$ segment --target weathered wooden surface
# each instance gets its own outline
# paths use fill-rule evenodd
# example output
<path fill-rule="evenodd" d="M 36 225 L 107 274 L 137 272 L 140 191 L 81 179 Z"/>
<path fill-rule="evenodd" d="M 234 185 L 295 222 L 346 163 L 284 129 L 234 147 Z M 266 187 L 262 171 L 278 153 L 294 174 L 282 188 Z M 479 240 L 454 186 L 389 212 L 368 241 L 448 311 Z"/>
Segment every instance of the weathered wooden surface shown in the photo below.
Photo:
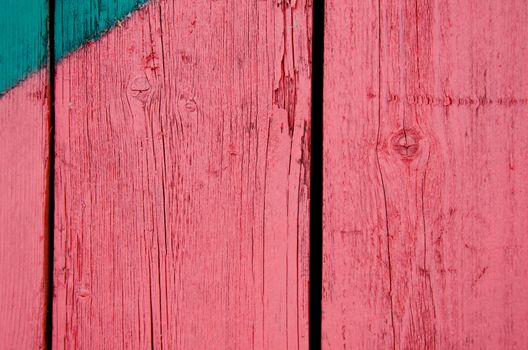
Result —
<path fill-rule="evenodd" d="M 40 349 L 44 345 L 47 258 L 46 253 L 48 232 L 47 221 L 48 166 L 49 100 L 47 70 L 43 70 L 31 76 L 25 81 L 0 97 L 0 209 L 0 349 Z"/>
<path fill-rule="evenodd" d="M 43 0 L 3 0 L 0 12 L 0 22 L 2 26 L 0 33 L 0 311 L 0 349 L 42 349 L 45 344 L 47 266 L 48 224 L 47 226 L 49 158 L 48 138 L 50 125 L 48 76 L 46 69 L 34 72 L 47 63 L 47 33 L 48 3 Z M 25 78 L 24 82 L 15 85 Z"/>
<path fill-rule="evenodd" d="M 153 1 L 96 43 L 90 44 L 58 63 L 56 83 L 55 272 L 53 347 L 58 348 L 117 349 L 144 348 L 211 349 L 260 349 L 307 348 L 309 148 L 310 122 L 310 58 L 311 6 L 304 1 L 286 2 L 237 1 Z"/>
<path fill-rule="evenodd" d="M 326 0 L 324 115 L 324 241 L 323 348 L 328 349 L 348 348 L 357 349 L 519 349 L 528 347 L 528 304 L 524 295 L 528 289 L 528 243 L 526 239 L 528 196 L 528 59 L 528 4 L 524 1 L 429 0 L 407 1 L 388 0 L 356 2 Z"/>

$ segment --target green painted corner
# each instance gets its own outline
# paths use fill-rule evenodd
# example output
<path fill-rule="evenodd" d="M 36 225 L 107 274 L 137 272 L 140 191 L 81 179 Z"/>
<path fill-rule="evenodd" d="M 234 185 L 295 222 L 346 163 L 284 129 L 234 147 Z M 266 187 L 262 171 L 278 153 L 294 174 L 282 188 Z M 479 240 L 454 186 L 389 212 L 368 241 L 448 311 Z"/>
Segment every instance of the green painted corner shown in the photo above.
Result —
<path fill-rule="evenodd" d="M 48 4 L 47 0 L 1 0 L 0 13 L 0 22 L 3 27 L 0 33 L 0 94 L 14 86 L 28 75 L 46 64 L 48 55 L 48 32 L 47 28 L 48 20 Z"/>
<path fill-rule="evenodd" d="M 55 13 L 55 57 L 57 62 L 73 51 L 79 48 L 84 43 L 89 40 L 95 40 L 99 38 L 101 34 L 113 27 L 117 21 L 122 19 L 140 6 L 147 2 L 147 0 L 56 0 Z"/>
<path fill-rule="evenodd" d="M 1 0 L 0 11 L 0 22 L 3 26 L 0 36 L 0 95 L 13 87 L 33 72 L 46 65 L 48 61 L 48 0 Z M 57 62 L 73 51 L 79 48 L 88 40 L 96 40 L 106 31 L 112 28 L 116 22 L 122 19 L 149 0 L 55 0 L 54 27 L 55 61 Z"/>

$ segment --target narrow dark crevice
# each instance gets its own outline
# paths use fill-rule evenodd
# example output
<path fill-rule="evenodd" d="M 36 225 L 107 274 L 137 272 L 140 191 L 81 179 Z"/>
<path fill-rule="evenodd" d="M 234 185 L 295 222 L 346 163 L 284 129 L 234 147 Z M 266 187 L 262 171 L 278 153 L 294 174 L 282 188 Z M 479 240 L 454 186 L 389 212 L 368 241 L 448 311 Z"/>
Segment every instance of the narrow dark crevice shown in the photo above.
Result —
<path fill-rule="evenodd" d="M 46 282 L 46 303 L 45 326 L 45 348 L 49 350 L 52 349 L 52 340 L 53 322 L 52 318 L 53 312 L 53 282 L 54 260 L 54 211 L 55 205 L 54 201 L 55 195 L 54 183 L 55 173 L 55 38 L 54 34 L 55 6 L 55 0 L 48 0 L 48 53 L 49 101 L 50 110 L 49 117 L 48 144 L 49 142 L 47 189 L 47 196 L 48 200 L 47 207 L 47 235 L 45 252 L 45 256 L 47 261 Z"/>
<path fill-rule="evenodd" d="M 312 101 L 311 154 L 311 177 L 310 186 L 311 190 L 310 209 L 310 270 L 309 311 L 310 316 L 309 333 L 309 350 L 316 350 L 321 349 L 322 297 L 323 237 L 323 83 L 324 41 L 324 0 L 313 0 L 313 25 L 312 48 Z"/>

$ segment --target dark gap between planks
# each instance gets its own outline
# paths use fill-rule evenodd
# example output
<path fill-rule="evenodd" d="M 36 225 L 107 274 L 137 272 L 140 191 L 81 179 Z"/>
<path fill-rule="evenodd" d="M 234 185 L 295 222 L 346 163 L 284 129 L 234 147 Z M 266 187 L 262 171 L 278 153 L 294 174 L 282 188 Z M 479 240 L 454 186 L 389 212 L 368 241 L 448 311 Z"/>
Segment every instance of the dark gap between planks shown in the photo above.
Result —
<path fill-rule="evenodd" d="M 49 131 L 48 141 L 49 145 L 48 164 L 48 177 L 47 182 L 48 193 L 47 224 L 48 222 L 47 233 L 47 246 L 45 249 L 45 255 L 47 259 L 46 284 L 46 303 L 45 326 L 45 349 L 52 350 L 53 312 L 53 283 L 54 261 L 54 219 L 55 197 L 54 183 L 55 175 L 55 38 L 54 34 L 55 8 L 55 0 L 48 0 L 48 54 L 49 104 L 50 108 L 49 119 Z"/>
<path fill-rule="evenodd" d="M 312 49 L 312 95 L 311 160 L 311 175 L 310 186 L 311 190 L 310 209 L 310 261 L 309 292 L 309 350 L 321 350 L 322 295 L 323 219 L 323 78 L 324 46 L 324 0 L 313 0 L 313 26 Z"/>

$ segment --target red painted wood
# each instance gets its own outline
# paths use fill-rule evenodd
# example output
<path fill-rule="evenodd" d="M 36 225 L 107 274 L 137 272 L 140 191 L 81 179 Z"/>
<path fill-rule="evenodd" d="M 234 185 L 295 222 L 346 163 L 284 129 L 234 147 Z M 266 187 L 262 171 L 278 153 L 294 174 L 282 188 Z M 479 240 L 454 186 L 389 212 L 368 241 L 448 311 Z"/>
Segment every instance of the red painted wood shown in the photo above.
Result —
<path fill-rule="evenodd" d="M 528 303 L 525 296 L 528 285 L 528 242 L 525 237 L 528 224 L 528 70 L 528 27 L 526 23 L 528 4 L 524 1 L 456 0 L 382 0 L 378 2 L 326 0 L 324 118 L 324 215 L 323 348 L 328 349 L 348 348 L 357 349 L 519 349 L 528 347 Z"/>
<path fill-rule="evenodd" d="M 252 349 L 307 348 L 308 296 L 308 232 L 310 101 L 310 58 L 311 6 L 303 0 L 276 3 L 256 1 L 239 2 L 186 0 L 182 1 L 153 1 L 96 43 L 91 44 L 58 63 L 56 81 L 56 178 L 55 283 L 53 345 L 56 349 L 84 348 L 91 349 Z"/>
<path fill-rule="evenodd" d="M 43 70 L 30 76 L 23 82 L 0 97 L 0 209 L 0 349 L 39 349 L 44 348 L 47 257 L 45 256 L 47 245 L 48 162 L 49 156 L 48 142 L 49 138 L 49 100 L 47 71 Z"/>

